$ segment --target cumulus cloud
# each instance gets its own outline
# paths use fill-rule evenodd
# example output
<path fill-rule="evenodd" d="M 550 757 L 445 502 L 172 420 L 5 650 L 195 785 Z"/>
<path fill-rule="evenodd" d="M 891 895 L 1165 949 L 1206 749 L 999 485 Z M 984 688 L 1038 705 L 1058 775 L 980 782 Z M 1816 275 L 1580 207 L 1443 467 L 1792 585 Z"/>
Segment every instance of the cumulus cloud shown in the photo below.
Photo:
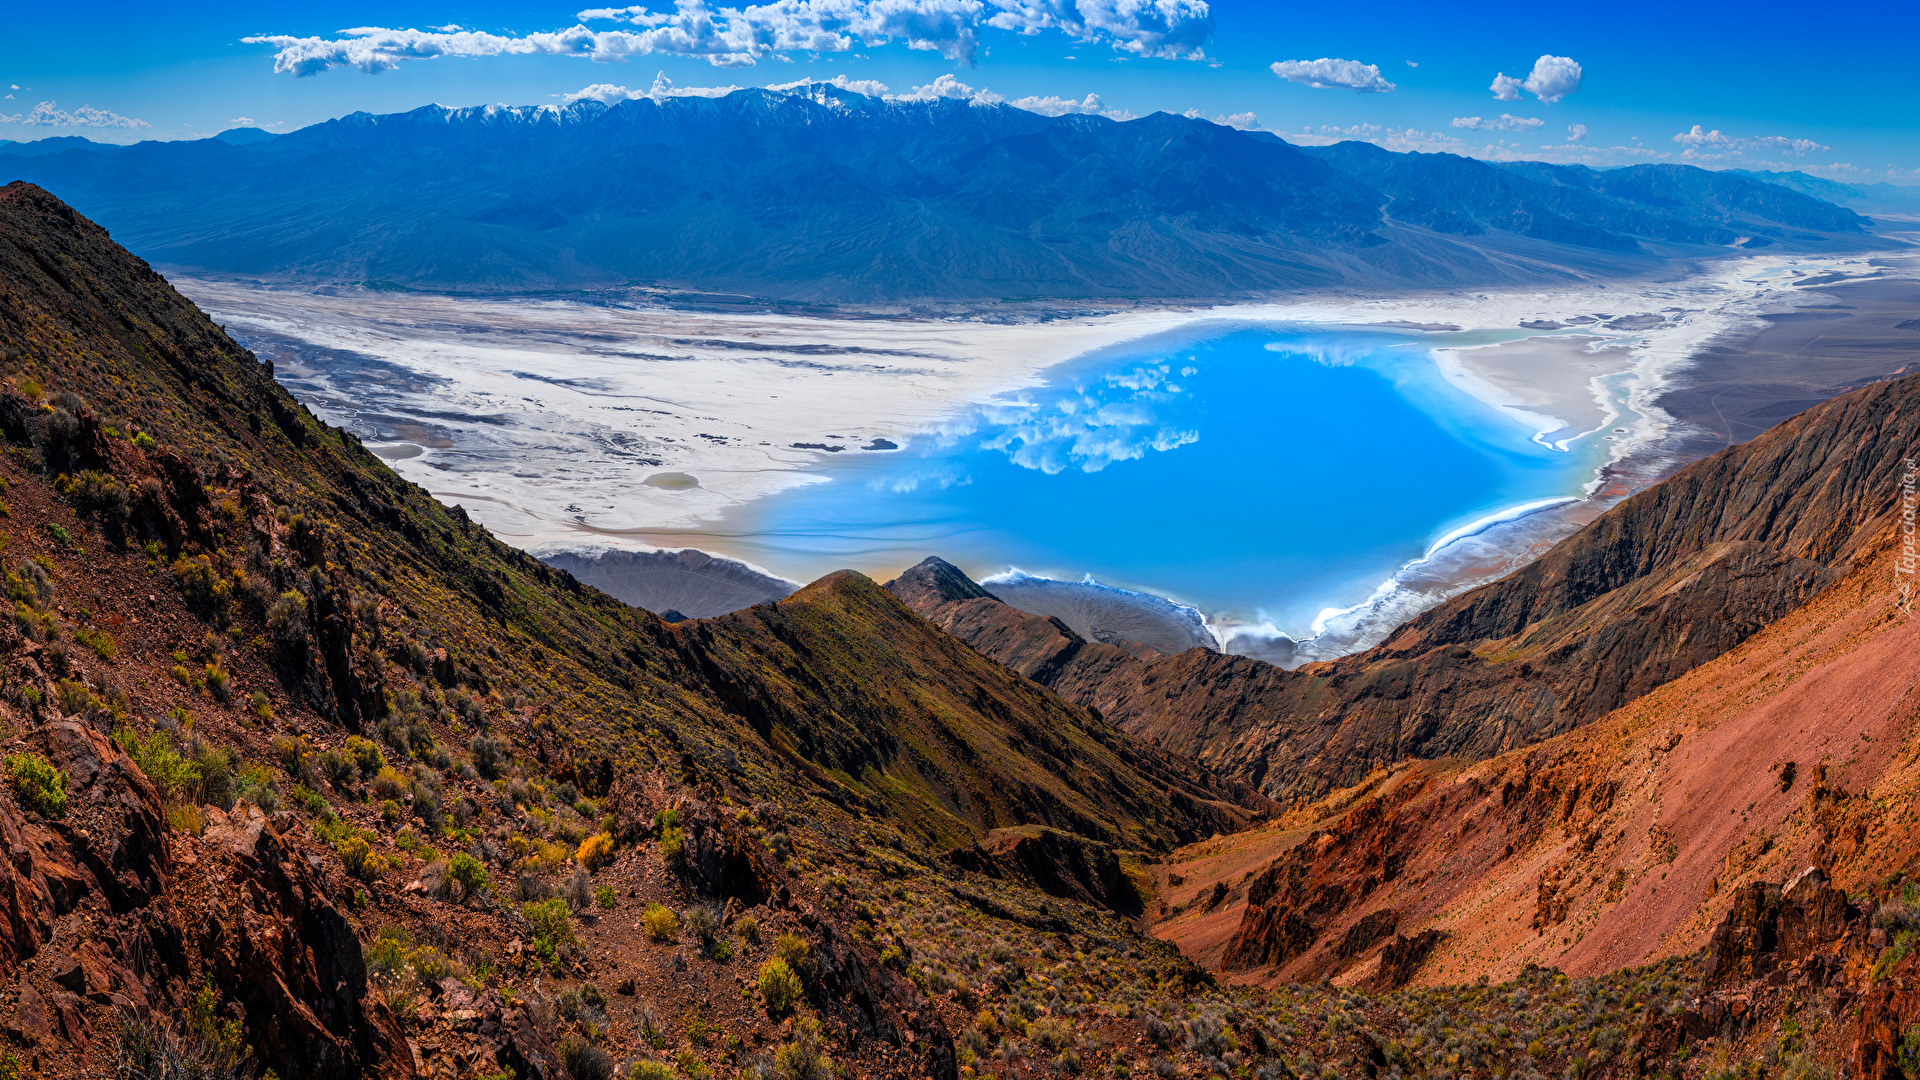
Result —
<path fill-rule="evenodd" d="M 230 119 L 229 123 L 253 126 L 258 122 L 252 118 L 243 116 Z"/>
<path fill-rule="evenodd" d="M 828 80 L 805 79 L 781 84 L 770 84 L 765 88 L 782 93 L 816 85 L 825 85 L 871 97 L 885 97 L 891 89 L 886 83 L 875 80 L 852 79 L 843 74 Z"/>
<path fill-rule="evenodd" d="M 1011 100 L 1006 103 L 1017 108 L 1047 116 L 1059 116 L 1072 114 L 1085 115 L 1103 115 L 1107 113 L 1099 95 L 1090 93 L 1082 100 L 1049 96 L 1030 96 Z"/>
<path fill-rule="evenodd" d="M 1526 145 L 1500 138 L 1483 143 L 1448 134 L 1370 124 L 1347 126 L 1325 125 L 1283 134 L 1288 141 L 1302 145 L 1324 145 L 1347 140 L 1370 142 L 1387 149 L 1402 152 L 1447 153 L 1493 161 L 1535 161 L 1602 166 L 1622 165 L 1673 157 L 1669 153 L 1636 147 L 1597 147 L 1570 143 L 1562 145 Z"/>
<path fill-rule="evenodd" d="M 1107 41 L 1117 50 L 1150 57 L 1204 59 L 1202 47 L 1214 30 L 1209 5 L 1202 0 L 989 0 L 997 12 L 985 20 L 986 25 L 1029 35 L 1052 29 L 1086 42 Z M 911 0 L 893 0 L 904 4 Z"/>
<path fill-rule="evenodd" d="M 674 97 L 698 97 L 717 98 L 738 91 L 741 87 L 731 85 L 722 87 L 676 87 L 663 72 L 658 72 L 651 86 L 645 90 L 630 90 L 625 86 L 605 83 L 593 84 L 573 93 L 564 95 L 564 100 L 569 103 L 582 100 L 595 100 L 608 104 L 643 98 L 651 98 L 657 101 Z"/>
<path fill-rule="evenodd" d="M 1403 62 L 1410 68 L 1417 68 L 1420 66 L 1418 61 L 1407 60 Z"/>
<path fill-rule="evenodd" d="M 1473 130 L 1506 131 L 1526 131 L 1544 126 L 1545 121 L 1535 118 L 1516 117 L 1505 113 L 1494 119 L 1484 119 L 1480 117 L 1458 117 L 1451 120 L 1450 126 L 1454 128 Z"/>
<path fill-rule="evenodd" d="M 1576 143 L 1582 140 L 1588 132 L 1588 128 L 1585 124 L 1568 124 L 1566 138 L 1569 143 Z"/>
<path fill-rule="evenodd" d="M 348 28 L 332 36 L 256 35 L 242 41 L 275 47 L 275 72 L 307 77 L 340 65 L 378 74 L 406 61 L 452 56 L 566 55 L 607 63 L 637 56 L 672 55 L 704 59 L 716 66 L 747 66 L 792 52 L 842 52 L 899 41 L 971 66 L 977 62 L 982 25 L 1031 35 L 1050 30 L 1140 56 L 1204 59 L 1203 46 L 1214 26 L 1204 0 L 781 0 L 761 5 L 709 8 L 705 0 L 676 0 L 671 11 L 655 11 L 646 5 L 579 11 L 578 25 L 550 32 L 505 36 L 448 26 L 426 30 L 376 27 Z M 639 29 L 594 29 L 589 22 L 620 22 Z"/>
<path fill-rule="evenodd" d="M 987 90 L 979 90 L 958 80 L 953 74 L 944 74 L 928 84 L 914 87 L 910 93 L 894 96 L 891 100 L 906 101 L 930 101 L 944 99 L 967 100 L 982 104 L 992 104 L 1001 102 L 1005 99 Z"/>
<path fill-rule="evenodd" d="M 1728 136 L 1718 130 L 1704 131 L 1701 125 L 1694 125 L 1690 131 L 1676 134 L 1670 140 L 1688 147 L 1683 156 L 1690 157 L 1704 157 L 1743 154 L 1750 152 L 1787 154 L 1798 157 L 1811 152 L 1827 152 L 1833 148 L 1811 140 L 1780 136 L 1742 137 Z"/>
<path fill-rule="evenodd" d="M 1264 126 L 1259 121 L 1255 113 L 1249 112 L 1231 114 L 1217 114 L 1210 119 L 1212 123 L 1244 130 L 1263 130 Z M 1189 108 L 1182 115 L 1189 119 L 1209 119 L 1199 108 Z"/>
<path fill-rule="evenodd" d="M 1518 101 L 1522 90 L 1532 93 L 1541 101 L 1548 104 L 1556 103 L 1579 90 L 1583 76 L 1582 65 L 1570 58 L 1543 54 L 1536 62 L 1530 74 L 1524 79 L 1518 79 L 1498 73 L 1489 88 L 1496 99 L 1504 101 Z"/>
<path fill-rule="evenodd" d="M 1322 58 L 1314 61 L 1291 60 L 1272 63 L 1269 69 L 1284 80 L 1322 89 L 1342 88 L 1362 92 L 1391 92 L 1396 86 L 1383 78 L 1377 65 L 1336 58 Z"/>
<path fill-rule="evenodd" d="M 57 108 L 55 101 L 42 101 L 27 113 L 10 115 L 0 114 L 0 124 L 43 127 L 82 127 L 132 129 L 151 128 L 150 124 L 143 120 L 127 117 L 108 111 L 85 105 L 71 113 Z"/>

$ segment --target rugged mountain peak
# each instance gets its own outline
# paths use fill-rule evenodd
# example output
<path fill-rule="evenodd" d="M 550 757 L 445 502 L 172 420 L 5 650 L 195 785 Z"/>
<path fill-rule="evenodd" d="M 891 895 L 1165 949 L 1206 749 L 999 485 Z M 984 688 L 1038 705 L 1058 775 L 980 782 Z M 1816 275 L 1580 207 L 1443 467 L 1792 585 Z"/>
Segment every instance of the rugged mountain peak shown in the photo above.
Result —
<path fill-rule="evenodd" d="M 918 610 L 926 610 L 940 603 L 961 602 L 976 599 L 992 599 L 991 594 L 953 565 L 937 557 L 930 557 L 901 573 L 887 588 L 909 606 Z"/>

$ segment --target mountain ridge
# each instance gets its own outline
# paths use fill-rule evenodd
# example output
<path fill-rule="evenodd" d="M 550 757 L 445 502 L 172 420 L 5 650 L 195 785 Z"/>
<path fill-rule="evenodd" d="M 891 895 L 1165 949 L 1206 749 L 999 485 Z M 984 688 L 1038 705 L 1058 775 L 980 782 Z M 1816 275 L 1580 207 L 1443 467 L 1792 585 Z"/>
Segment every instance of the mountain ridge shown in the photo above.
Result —
<path fill-rule="evenodd" d="M 224 273 L 276 273 L 494 292 L 642 285 L 809 301 L 994 300 L 1009 297 L 1239 296 L 1302 288 L 1409 288 L 1627 276 L 1655 271 L 1672 258 L 1708 257 L 1740 244 L 1812 251 L 1878 245 L 1857 215 L 1775 184 L 1680 166 L 1639 166 L 1619 174 L 1547 165 L 1524 169 L 1445 155 L 1395 155 L 1363 143 L 1304 149 L 1275 136 L 1162 113 L 1127 121 L 1073 114 L 1057 117 L 955 100 L 883 101 L 817 83 L 793 94 L 748 88 L 727 95 L 532 106 L 425 107 L 397 115 L 357 113 L 261 141 L 207 140 L 25 156 L 0 150 L 0 169 L 60 190 L 150 260 Z M 1422 187 L 1423 207 L 1402 196 Z"/>

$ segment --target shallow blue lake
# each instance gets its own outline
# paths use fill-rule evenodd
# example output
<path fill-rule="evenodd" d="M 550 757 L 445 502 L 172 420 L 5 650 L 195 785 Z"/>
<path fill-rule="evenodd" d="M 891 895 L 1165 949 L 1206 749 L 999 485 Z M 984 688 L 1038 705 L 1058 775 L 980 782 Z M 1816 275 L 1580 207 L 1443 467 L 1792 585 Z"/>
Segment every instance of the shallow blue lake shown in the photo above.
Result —
<path fill-rule="evenodd" d="M 1212 614 L 1247 620 L 1267 618 L 1300 633 L 1323 608 L 1350 605 L 1451 530 L 1517 504 L 1578 493 L 1597 461 L 1590 451 L 1559 452 L 1533 441 L 1533 431 L 1446 383 L 1427 351 L 1441 342 L 1436 336 L 1360 330 L 1211 326 L 1128 343 L 1050 370 L 1043 384 L 974 408 L 894 452 L 834 454 L 818 470 L 829 480 L 769 499 L 749 512 L 742 554 L 802 581 L 843 566 L 884 574 L 936 553 L 978 577 L 1010 569 L 1071 581 L 1083 577 L 1172 597 Z M 1445 344 L 1484 343 L 1515 335 L 1445 335 Z"/>

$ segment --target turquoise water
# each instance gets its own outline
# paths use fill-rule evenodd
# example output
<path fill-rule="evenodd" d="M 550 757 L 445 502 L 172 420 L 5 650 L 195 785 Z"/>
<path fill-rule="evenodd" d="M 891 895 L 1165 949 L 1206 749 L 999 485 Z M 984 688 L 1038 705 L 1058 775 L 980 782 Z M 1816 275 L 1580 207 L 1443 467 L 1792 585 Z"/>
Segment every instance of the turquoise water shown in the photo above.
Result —
<path fill-rule="evenodd" d="M 1010 569 L 1071 581 L 1084 577 L 1175 598 L 1207 612 L 1302 632 L 1323 607 L 1351 605 L 1449 531 L 1516 504 L 1577 493 L 1596 464 L 1592 452 L 1559 452 L 1535 442 L 1527 427 L 1456 389 L 1441 377 L 1427 350 L 1440 344 L 1476 344 L 1524 335 L 1442 335 L 1268 327 L 1195 328 L 1098 352 L 1049 371 L 1043 384 L 980 406 L 893 452 L 839 454 L 821 463 L 827 481 L 786 492 L 751 510 L 742 555 L 804 581 L 841 566 L 885 574 L 935 553 L 979 577 Z"/>

